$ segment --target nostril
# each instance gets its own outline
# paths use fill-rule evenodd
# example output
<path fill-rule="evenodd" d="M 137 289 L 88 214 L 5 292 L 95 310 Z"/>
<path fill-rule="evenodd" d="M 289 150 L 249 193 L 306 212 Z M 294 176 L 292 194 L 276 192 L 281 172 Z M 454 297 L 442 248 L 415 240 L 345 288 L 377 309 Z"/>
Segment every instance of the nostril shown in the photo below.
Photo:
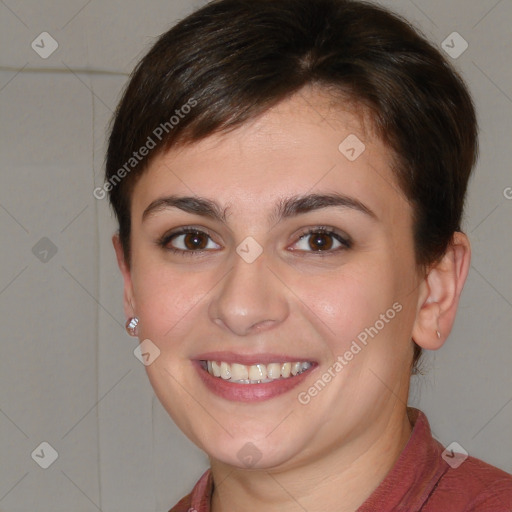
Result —
<path fill-rule="evenodd" d="M 264 320 L 253 324 L 250 329 L 258 332 L 272 326 L 275 322 L 274 320 Z"/>

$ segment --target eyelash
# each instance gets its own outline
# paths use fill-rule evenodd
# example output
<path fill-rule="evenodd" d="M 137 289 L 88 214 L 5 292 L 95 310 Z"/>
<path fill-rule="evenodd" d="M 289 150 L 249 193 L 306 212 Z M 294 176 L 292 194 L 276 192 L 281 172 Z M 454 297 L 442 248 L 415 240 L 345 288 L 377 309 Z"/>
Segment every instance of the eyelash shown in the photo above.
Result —
<path fill-rule="evenodd" d="M 165 234 L 161 239 L 157 241 L 158 246 L 167 251 L 183 256 L 197 256 L 209 251 L 210 250 L 187 250 L 177 249 L 173 247 L 168 245 L 173 239 L 181 235 L 191 234 L 198 235 L 205 235 L 211 239 L 210 235 L 204 231 L 191 227 L 183 227 L 176 231 L 169 233 Z"/>
<path fill-rule="evenodd" d="M 347 238 L 337 233 L 333 228 L 321 226 L 321 227 L 312 228 L 308 229 L 300 234 L 296 243 L 304 238 L 308 236 L 317 234 L 328 235 L 338 241 L 343 246 L 332 250 L 310 251 L 297 251 L 315 255 L 317 257 L 326 257 L 337 253 L 340 251 L 352 248 L 352 242 L 347 236 Z M 212 249 L 192 250 L 187 250 L 177 249 L 168 245 L 171 241 L 181 235 L 193 234 L 196 235 L 205 235 L 211 239 L 210 235 L 204 231 L 191 227 L 183 227 L 176 231 L 166 234 L 157 241 L 157 245 L 163 249 L 182 256 L 198 256 L 210 251 Z"/>
<path fill-rule="evenodd" d="M 338 252 L 347 250 L 352 248 L 352 242 L 348 236 L 344 236 L 340 234 L 333 228 L 325 226 L 319 226 L 321 227 L 310 228 L 303 232 L 299 235 L 298 240 L 299 241 L 308 236 L 317 234 L 326 235 L 330 236 L 341 244 L 341 246 L 337 248 L 329 250 L 317 251 L 303 251 L 313 255 L 316 257 L 325 257 L 337 254 Z"/>

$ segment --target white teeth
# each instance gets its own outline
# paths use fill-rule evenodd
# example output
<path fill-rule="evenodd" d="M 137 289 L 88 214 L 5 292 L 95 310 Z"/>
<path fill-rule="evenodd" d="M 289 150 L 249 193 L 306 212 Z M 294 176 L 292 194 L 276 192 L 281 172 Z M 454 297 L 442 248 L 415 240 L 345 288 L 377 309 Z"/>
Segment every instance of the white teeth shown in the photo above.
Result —
<path fill-rule="evenodd" d="M 265 365 L 257 364 L 259 365 L 251 365 L 249 368 L 249 379 L 252 380 L 259 380 L 266 379 L 267 377 L 267 370 Z"/>
<path fill-rule="evenodd" d="M 220 377 L 221 375 L 220 365 L 216 362 L 215 361 L 211 361 L 212 365 L 213 375 L 216 377 Z"/>
<path fill-rule="evenodd" d="M 276 379 L 280 377 L 281 375 L 281 365 L 278 363 L 272 363 L 267 365 L 267 377 L 270 379 Z"/>
<path fill-rule="evenodd" d="M 283 363 L 281 369 L 281 373 L 282 377 L 287 378 L 290 376 L 291 372 L 291 363 L 287 362 L 288 363 Z"/>
<path fill-rule="evenodd" d="M 221 362 L 220 368 L 221 374 L 221 378 L 226 380 L 231 378 L 231 371 L 230 366 L 229 364 L 225 362 Z"/>
<path fill-rule="evenodd" d="M 311 367 L 313 363 L 307 362 L 293 362 L 262 364 L 257 364 L 249 366 L 237 363 L 230 364 L 226 362 L 212 361 L 205 361 L 203 367 L 212 375 L 232 382 L 245 384 L 264 383 L 270 382 L 274 380 L 298 375 Z"/>
<path fill-rule="evenodd" d="M 236 363 L 232 363 L 234 364 L 231 364 L 231 378 L 234 380 L 245 380 L 249 379 L 249 374 L 247 368 L 247 366 Z"/>

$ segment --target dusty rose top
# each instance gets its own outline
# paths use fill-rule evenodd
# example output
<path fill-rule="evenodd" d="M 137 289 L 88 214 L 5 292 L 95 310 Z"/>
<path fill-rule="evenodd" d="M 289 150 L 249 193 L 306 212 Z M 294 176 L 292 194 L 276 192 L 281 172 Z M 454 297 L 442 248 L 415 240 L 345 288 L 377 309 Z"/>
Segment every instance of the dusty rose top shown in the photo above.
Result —
<path fill-rule="evenodd" d="M 411 437 L 391 470 L 366 501 L 355 512 L 418 512 L 512 512 L 512 475 L 472 457 L 468 457 L 457 467 L 457 455 L 452 451 L 446 452 L 443 459 L 444 447 L 432 436 L 427 418 L 420 410 L 408 408 L 409 418 L 413 427 Z M 207 470 L 198 481 L 191 493 L 178 502 L 169 512 L 210 512 L 210 501 L 213 490 L 213 480 L 210 470 Z"/>

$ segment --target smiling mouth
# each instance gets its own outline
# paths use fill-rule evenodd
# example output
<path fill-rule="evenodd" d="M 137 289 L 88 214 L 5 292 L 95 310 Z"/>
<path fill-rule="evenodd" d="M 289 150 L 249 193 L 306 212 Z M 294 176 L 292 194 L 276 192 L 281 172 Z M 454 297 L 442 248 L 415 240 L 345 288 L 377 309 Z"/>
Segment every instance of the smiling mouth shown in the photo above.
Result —
<path fill-rule="evenodd" d="M 290 379 L 307 371 L 313 366 L 313 362 L 289 362 L 262 364 L 247 365 L 236 363 L 229 363 L 222 361 L 201 360 L 200 362 L 203 369 L 207 371 L 211 376 L 236 384 L 258 384 L 269 383 L 278 380 Z"/>

